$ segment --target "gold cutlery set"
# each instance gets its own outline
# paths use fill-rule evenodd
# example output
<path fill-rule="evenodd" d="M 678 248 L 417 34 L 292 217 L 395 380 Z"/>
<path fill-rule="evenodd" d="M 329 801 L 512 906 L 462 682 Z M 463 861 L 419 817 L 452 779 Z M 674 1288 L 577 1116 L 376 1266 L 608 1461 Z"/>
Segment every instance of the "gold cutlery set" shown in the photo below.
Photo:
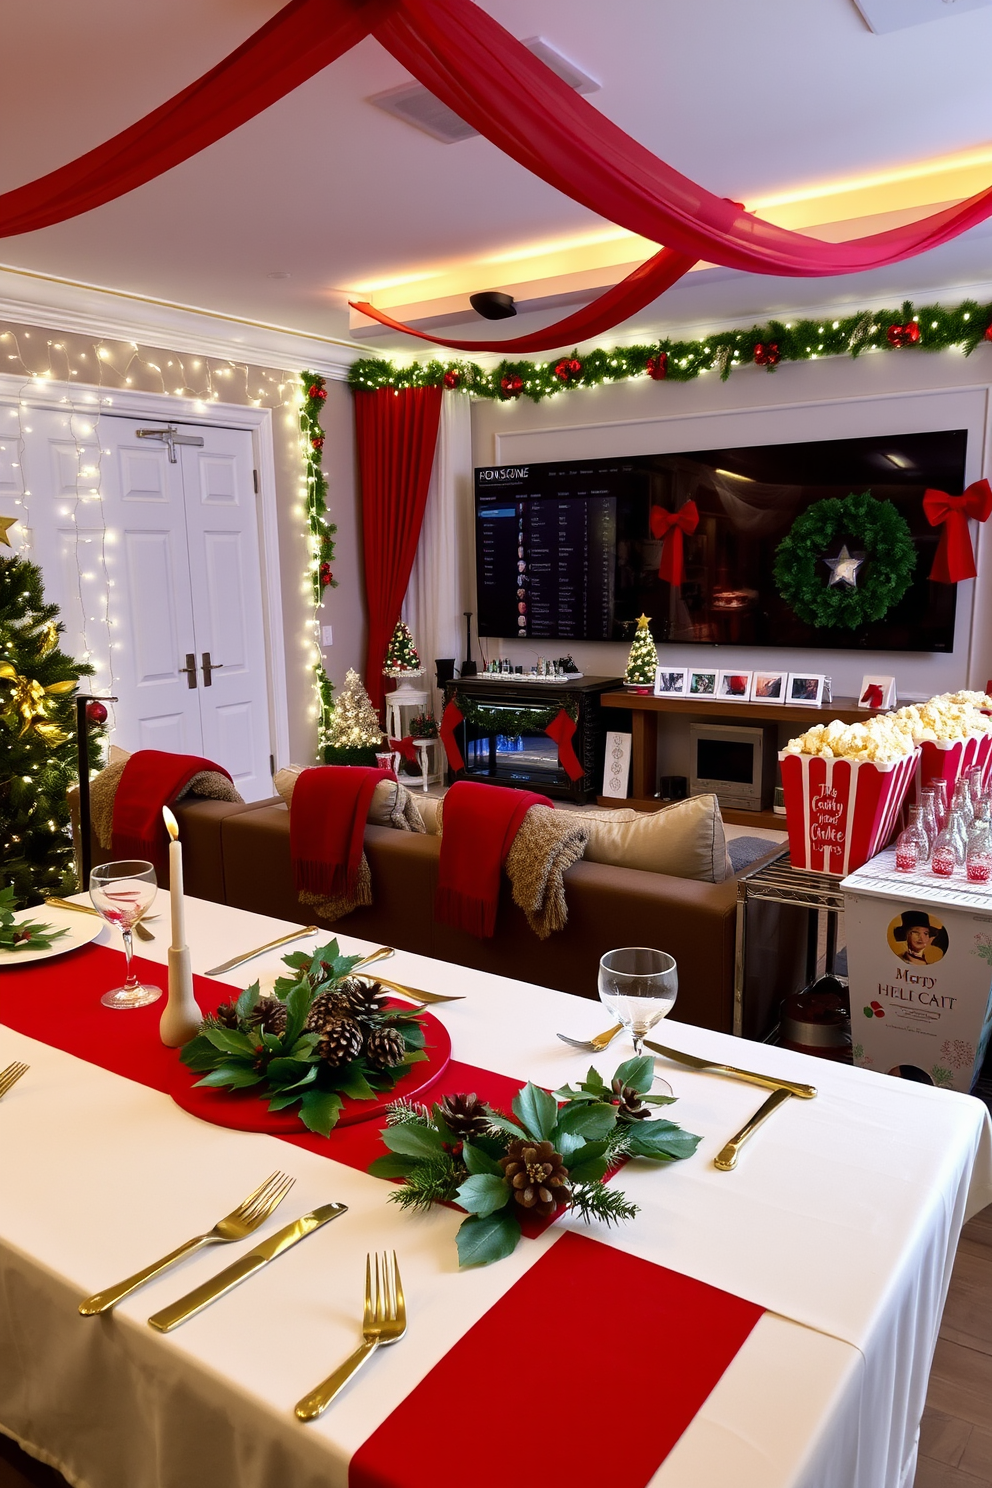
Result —
<path fill-rule="evenodd" d="M 15 1061 L 0 1071 L 0 1099 L 4 1096 L 12 1087 L 29 1069 L 28 1065 L 19 1061 Z"/>
<path fill-rule="evenodd" d="M 45 904 L 49 906 L 88 914 L 103 918 L 96 909 L 91 906 L 52 896 L 45 899 Z M 142 915 L 132 926 L 134 933 L 141 939 L 147 942 L 155 940 L 154 934 L 143 922 L 145 918 L 156 918 L 157 916 L 146 916 Z"/>
<path fill-rule="evenodd" d="M 297 1404 L 294 1412 L 301 1421 L 315 1420 L 377 1347 L 398 1341 L 406 1332 L 406 1308 L 396 1257 L 394 1252 L 373 1257 L 367 1256 L 362 1343 L 351 1357 Z M 296 1180 L 277 1171 L 209 1231 L 190 1240 L 141 1271 L 79 1303 L 78 1312 L 85 1317 L 108 1313 L 118 1302 L 189 1255 L 210 1244 L 235 1242 L 247 1238 L 273 1214 Z M 155 1331 L 169 1333 L 309 1235 L 348 1211 L 346 1204 L 330 1203 L 320 1206 L 281 1229 L 213 1277 L 147 1319 Z"/>
<path fill-rule="evenodd" d="M 304 926 L 295 931 L 238 955 L 205 972 L 206 976 L 218 976 L 270 950 L 299 939 L 319 933 L 317 926 Z M 377 976 L 383 987 L 422 1006 L 464 1000 L 461 996 L 445 995 L 414 988 Z M 380 947 L 356 963 L 352 970 L 354 974 L 378 961 L 392 957 L 396 953 L 392 948 Z"/>

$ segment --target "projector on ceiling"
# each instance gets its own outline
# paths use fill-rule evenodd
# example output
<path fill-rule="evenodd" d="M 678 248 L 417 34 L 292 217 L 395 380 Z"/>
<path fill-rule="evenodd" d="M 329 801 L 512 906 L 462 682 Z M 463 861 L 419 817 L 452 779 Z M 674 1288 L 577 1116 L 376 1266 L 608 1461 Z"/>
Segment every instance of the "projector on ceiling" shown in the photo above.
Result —
<path fill-rule="evenodd" d="M 988 6 L 992 0 L 854 0 L 857 7 L 869 28 L 875 33 L 880 34 L 950 17 L 956 14 Z"/>

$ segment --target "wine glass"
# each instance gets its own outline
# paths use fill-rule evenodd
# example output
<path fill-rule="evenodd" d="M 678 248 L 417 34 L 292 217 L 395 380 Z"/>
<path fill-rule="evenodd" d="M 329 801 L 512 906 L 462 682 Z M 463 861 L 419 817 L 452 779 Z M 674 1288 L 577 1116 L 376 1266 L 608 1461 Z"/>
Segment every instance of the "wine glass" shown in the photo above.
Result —
<path fill-rule="evenodd" d="M 124 984 L 104 994 L 100 1003 L 111 1008 L 126 1009 L 146 1006 L 162 996 L 160 987 L 140 983 L 131 969 L 133 926 L 150 907 L 156 896 L 156 877 L 153 865 L 147 861 L 133 860 L 104 863 L 91 870 L 89 889 L 91 900 L 98 913 L 111 925 L 121 929 L 126 960 L 126 975 Z"/>
<path fill-rule="evenodd" d="M 632 947 L 609 951 L 601 958 L 598 981 L 600 999 L 611 1014 L 632 1036 L 637 1056 L 643 1055 L 642 1040 L 649 1031 L 668 1014 L 676 1001 L 678 982 L 676 961 L 670 954 L 650 948 Z"/>

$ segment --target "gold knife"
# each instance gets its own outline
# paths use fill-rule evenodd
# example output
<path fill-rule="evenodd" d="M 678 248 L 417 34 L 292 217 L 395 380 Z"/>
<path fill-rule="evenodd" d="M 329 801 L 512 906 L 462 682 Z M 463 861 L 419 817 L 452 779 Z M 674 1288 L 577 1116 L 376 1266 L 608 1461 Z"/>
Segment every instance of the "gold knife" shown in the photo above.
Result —
<path fill-rule="evenodd" d="M 318 933 L 318 926 L 303 926 L 292 932 L 234 957 L 203 973 L 207 976 L 216 976 L 229 970 L 260 955 L 264 952 L 307 936 Z"/>
<path fill-rule="evenodd" d="M 168 1332 L 194 1315 L 311 1233 L 347 1211 L 347 1206 L 339 1202 L 321 1206 L 282 1229 L 226 1268 L 211 1280 L 194 1289 L 173 1304 L 161 1310 L 148 1319 L 149 1325 L 160 1332 Z"/>
<path fill-rule="evenodd" d="M 780 1087 L 767 1098 L 745 1125 L 723 1148 L 714 1159 L 714 1166 L 721 1171 L 732 1171 L 736 1166 L 740 1149 L 754 1132 L 775 1110 L 792 1096 L 793 1091 Z"/>
<path fill-rule="evenodd" d="M 394 981 L 371 974 L 363 979 L 377 981 L 384 987 L 400 995 L 408 997 L 424 1004 L 433 1004 L 464 1000 L 464 995 L 444 995 L 410 987 Z"/>
<path fill-rule="evenodd" d="M 813 1099 L 817 1094 L 817 1089 L 811 1085 L 766 1076 L 750 1071 L 704 1059 L 666 1047 L 645 1038 L 644 1044 L 653 1051 L 667 1058 L 697 1070 L 728 1075 L 773 1090 L 781 1090 L 802 1099 Z"/>

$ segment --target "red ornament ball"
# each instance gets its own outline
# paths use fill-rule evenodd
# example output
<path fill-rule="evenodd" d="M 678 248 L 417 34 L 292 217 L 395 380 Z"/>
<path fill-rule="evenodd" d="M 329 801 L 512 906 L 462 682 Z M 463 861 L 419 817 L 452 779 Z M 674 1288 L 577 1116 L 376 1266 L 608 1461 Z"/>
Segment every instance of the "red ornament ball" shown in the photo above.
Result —
<path fill-rule="evenodd" d="M 97 725 L 101 725 L 105 723 L 108 717 L 108 711 L 105 705 L 99 701 L 89 701 L 86 706 L 86 717 L 89 722 Z"/>
<path fill-rule="evenodd" d="M 753 355 L 755 364 L 770 367 L 777 365 L 781 356 L 778 343 L 772 342 L 764 343 L 760 342 L 755 345 Z"/>
<path fill-rule="evenodd" d="M 521 395 L 523 388 L 523 380 L 518 374 L 507 374 L 502 377 L 500 383 L 501 389 L 505 396 L 513 398 L 517 398 Z"/>
<path fill-rule="evenodd" d="M 310 442 L 312 447 L 315 451 L 321 451 L 324 445 L 324 438 L 322 435 L 317 437 L 312 438 Z"/>
<path fill-rule="evenodd" d="M 458 387 L 461 381 L 461 373 L 455 369 L 447 369 L 443 375 L 443 384 L 446 389 L 452 390 Z"/>
<path fill-rule="evenodd" d="M 897 348 L 918 343 L 920 336 L 920 330 L 917 322 L 913 321 L 903 325 L 893 324 L 887 328 L 886 336 L 890 345 Z"/>
<path fill-rule="evenodd" d="M 326 561 L 320 564 L 319 573 L 320 582 L 322 587 L 326 587 L 333 582 L 333 575 L 330 564 Z"/>
<path fill-rule="evenodd" d="M 562 382 L 567 384 L 582 372 L 582 363 L 574 358 L 564 358 L 555 365 L 554 375 Z"/>
<path fill-rule="evenodd" d="M 319 385 L 315 383 L 308 390 L 308 398 L 312 400 L 317 400 L 322 401 L 326 400 L 327 394 L 325 389 Z"/>
<path fill-rule="evenodd" d="M 667 376 L 667 353 L 661 352 L 649 358 L 646 367 L 647 374 L 653 380 L 664 380 Z"/>
<path fill-rule="evenodd" d="M 992 324 L 991 322 L 984 332 L 983 339 L 987 341 L 992 342 Z"/>

